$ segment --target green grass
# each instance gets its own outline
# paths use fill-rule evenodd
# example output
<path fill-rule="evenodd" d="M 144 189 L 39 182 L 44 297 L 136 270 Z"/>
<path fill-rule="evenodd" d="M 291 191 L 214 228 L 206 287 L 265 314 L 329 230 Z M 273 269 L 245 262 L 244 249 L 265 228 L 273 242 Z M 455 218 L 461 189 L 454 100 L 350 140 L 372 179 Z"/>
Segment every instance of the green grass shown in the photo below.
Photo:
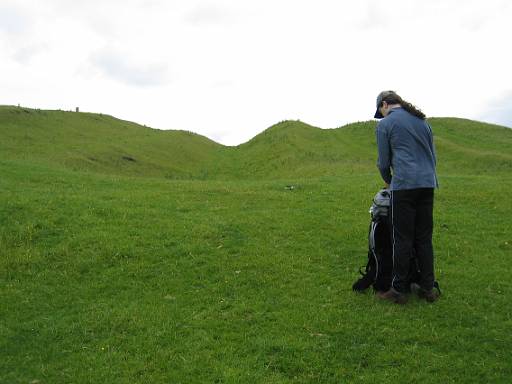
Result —
<path fill-rule="evenodd" d="M 176 168 L 164 151 L 146 152 L 156 141 L 165 143 L 167 132 L 146 132 L 158 140 L 141 139 L 146 129 L 135 126 L 123 144 L 91 136 L 82 157 L 114 144 L 141 161 L 142 174 L 106 161 L 101 169 L 66 162 L 77 153 L 61 149 L 72 141 L 61 127 L 58 135 L 50 124 L 36 136 L 21 119 L 7 127 L 1 124 L 0 189 L 0 383 L 368 383 L 509 383 L 512 376 L 512 298 L 512 284 L 508 276 L 512 247 L 509 194 L 512 187 L 509 147 L 511 131 L 468 121 L 468 134 L 458 139 L 466 124 L 464 120 L 434 119 L 432 123 L 438 142 L 441 188 L 436 193 L 435 218 L 436 271 L 443 290 L 442 299 L 431 305 L 413 298 L 405 307 L 380 302 L 370 293 L 359 295 L 349 289 L 365 259 L 369 201 L 381 184 L 375 166 L 373 123 L 359 123 L 327 132 L 296 122 L 282 122 L 244 145 L 227 148 L 191 134 L 184 134 L 209 148 L 188 165 L 179 152 L 173 154 L 182 167 L 177 180 L 166 173 Z M 92 132 L 118 132 L 114 122 L 101 128 L 90 123 Z M 61 143 L 52 149 L 43 144 L 50 135 Z M 80 120 L 83 116 L 56 112 Z M 24 147 L 33 136 L 33 147 Z M 181 147 L 189 148 L 185 138 Z M 308 154 L 301 153 L 307 144 Z"/>
<path fill-rule="evenodd" d="M 162 131 L 141 126 L 137 124 L 117 119 L 107 115 L 86 113 L 76 113 L 60 111 L 50 111 L 0 106 L 0 150 L 3 158 L 20 160 L 80 171 L 120 175 L 175 178 L 183 178 L 192 175 L 203 175 L 205 164 L 212 163 L 221 145 L 194 133 L 182 131 Z"/>
<path fill-rule="evenodd" d="M 290 178 L 314 178 L 375 172 L 375 122 L 358 122 L 334 129 L 319 129 L 299 121 L 284 121 L 269 128 L 246 143 L 233 147 L 223 146 L 197 134 L 181 131 L 160 131 L 100 114 L 49 111 L 0 106 L 0 147 L 1 159 L 97 174 L 191 180 L 280 180 Z M 484 175 L 488 173 L 508 175 L 512 174 L 512 137 L 510 129 L 462 119 L 435 118 L 430 120 L 435 134 L 439 154 L 439 170 L 441 174 L 466 175 Z"/>

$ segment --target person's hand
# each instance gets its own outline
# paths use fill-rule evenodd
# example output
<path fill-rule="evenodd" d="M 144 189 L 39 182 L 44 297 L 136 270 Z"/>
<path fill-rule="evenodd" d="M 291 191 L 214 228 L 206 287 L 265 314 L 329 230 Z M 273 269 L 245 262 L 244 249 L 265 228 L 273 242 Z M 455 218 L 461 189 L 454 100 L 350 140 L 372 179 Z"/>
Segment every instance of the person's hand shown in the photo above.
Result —
<path fill-rule="evenodd" d="M 384 187 L 385 189 L 389 189 L 390 188 L 390 184 L 386 183 L 385 182 Z"/>

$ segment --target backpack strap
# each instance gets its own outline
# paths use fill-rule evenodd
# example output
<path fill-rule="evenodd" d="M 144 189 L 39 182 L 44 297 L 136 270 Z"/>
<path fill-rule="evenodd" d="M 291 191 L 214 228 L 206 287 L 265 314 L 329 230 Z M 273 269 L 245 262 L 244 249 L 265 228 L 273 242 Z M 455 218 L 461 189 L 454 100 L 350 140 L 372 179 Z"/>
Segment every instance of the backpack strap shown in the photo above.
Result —
<path fill-rule="evenodd" d="M 376 221 L 372 221 L 369 236 L 369 243 L 371 254 L 375 262 L 375 274 L 372 281 L 376 281 L 378 276 L 380 265 L 379 267 L 379 263 L 378 258 L 376 254 L 375 235 L 378 224 L 378 222 Z"/>

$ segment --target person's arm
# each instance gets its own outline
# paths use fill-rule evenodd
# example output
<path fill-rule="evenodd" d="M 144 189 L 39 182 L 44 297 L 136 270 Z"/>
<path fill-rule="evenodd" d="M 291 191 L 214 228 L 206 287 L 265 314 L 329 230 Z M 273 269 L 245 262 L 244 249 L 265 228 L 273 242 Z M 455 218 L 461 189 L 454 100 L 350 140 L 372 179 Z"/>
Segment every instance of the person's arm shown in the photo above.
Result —
<path fill-rule="evenodd" d="M 378 159 L 377 166 L 383 179 L 386 184 L 386 187 L 389 188 L 389 184 L 391 184 L 392 175 L 391 172 L 391 154 L 388 131 L 386 125 L 379 122 L 376 129 L 376 134 L 378 153 Z"/>

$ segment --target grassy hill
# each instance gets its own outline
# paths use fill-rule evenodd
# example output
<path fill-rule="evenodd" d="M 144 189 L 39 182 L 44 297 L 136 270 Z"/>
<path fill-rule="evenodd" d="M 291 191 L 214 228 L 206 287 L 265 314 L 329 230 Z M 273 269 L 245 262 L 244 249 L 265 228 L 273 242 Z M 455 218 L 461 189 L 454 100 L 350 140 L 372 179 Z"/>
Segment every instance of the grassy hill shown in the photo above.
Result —
<path fill-rule="evenodd" d="M 45 111 L 12 107 L 0 107 L 0 149 L 3 160 L 16 160 L 70 169 L 108 174 L 186 179 L 256 179 L 336 176 L 345 173 L 375 172 L 376 155 L 375 150 L 375 121 L 350 124 L 336 129 L 319 129 L 299 121 L 284 121 L 269 128 L 246 143 L 235 147 L 225 147 L 197 134 L 181 131 L 159 131 L 105 115 L 56 111 Z M 435 118 L 430 120 L 435 134 L 439 155 L 439 170 L 443 173 L 485 174 L 489 172 L 506 174 L 512 172 L 512 131 L 506 128 L 462 119 L 446 118 Z"/>
<path fill-rule="evenodd" d="M 163 131 L 144 127 L 134 123 L 117 119 L 107 115 L 86 113 L 76 113 L 60 111 L 49 111 L 0 106 L 0 149 L 3 159 L 21 160 L 30 163 L 44 164 L 73 170 L 88 171 L 110 174 L 174 178 L 201 174 L 206 165 L 211 166 L 212 159 L 222 146 L 204 137 L 190 132 L 180 131 Z"/>
<path fill-rule="evenodd" d="M 510 145 L 512 130 L 461 119 L 430 119 L 436 136 L 441 187 L 436 193 L 434 238 L 437 277 L 444 293 L 433 306 L 413 297 L 404 308 L 378 301 L 371 292 L 358 296 L 349 289 L 366 257 L 369 202 L 381 185 L 375 166 L 374 122 L 357 123 L 325 131 L 297 121 L 280 122 L 241 146 L 225 147 L 192 133 L 154 130 L 102 115 L 1 107 L 0 120 L 0 383 L 446 383 L 509 383 L 512 376 L 511 333 L 512 284 L 509 275 L 512 246 L 512 205 L 507 201 L 512 185 Z"/>

